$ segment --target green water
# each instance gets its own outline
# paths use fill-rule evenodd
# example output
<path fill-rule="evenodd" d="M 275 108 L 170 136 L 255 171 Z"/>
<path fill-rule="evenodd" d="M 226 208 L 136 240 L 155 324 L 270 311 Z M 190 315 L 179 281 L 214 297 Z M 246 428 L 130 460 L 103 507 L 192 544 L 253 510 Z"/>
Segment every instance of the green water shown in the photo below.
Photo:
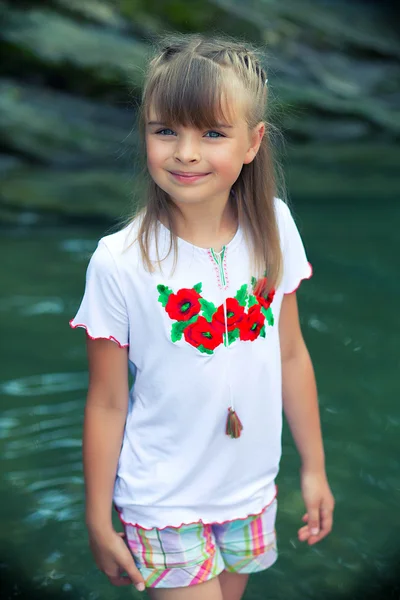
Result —
<path fill-rule="evenodd" d="M 315 276 L 302 284 L 298 293 L 304 334 L 313 359 L 318 381 L 329 478 L 337 502 L 335 527 L 330 537 L 314 547 L 300 546 L 296 536 L 303 510 L 298 482 L 298 459 L 287 429 L 284 434 L 284 452 L 279 479 L 279 507 L 277 525 L 280 558 L 273 569 L 251 577 L 245 599 L 294 600 L 345 596 L 364 582 L 377 581 L 393 568 L 400 529 L 400 462 L 398 444 L 400 417 L 398 392 L 399 348 L 399 316 L 398 237 L 400 210 L 392 204 L 378 203 L 374 206 L 297 206 L 295 210 Z M 81 465 L 81 431 L 87 379 L 84 330 L 72 331 L 67 324 L 77 308 L 82 293 L 88 256 L 105 229 L 64 228 L 47 230 L 21 229 L 3 232 L 0 241 L 0 319 L 1 337 L 0 390 L 2 406 L 0 447 L 3 460 L 1 482 L 2 502 L 0 535 L 2 567 L 12 565 L 21 579 L 26 576 L 38 590 L 59 592 L 61 597 L 79 599 L 145 597 L 129 588 L 113 588 L 95 566 L 89 552 L 83 520 L 83 483 Z"/>

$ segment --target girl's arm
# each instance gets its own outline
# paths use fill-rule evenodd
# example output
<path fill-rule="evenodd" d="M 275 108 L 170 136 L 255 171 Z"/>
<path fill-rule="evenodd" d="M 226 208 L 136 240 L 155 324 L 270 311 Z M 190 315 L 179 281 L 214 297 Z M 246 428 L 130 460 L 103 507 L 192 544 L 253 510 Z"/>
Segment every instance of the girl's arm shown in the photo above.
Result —
<path fill-rule="evenodd" d="M 283 405 L 284 411 L 302 462 L 301 476 L 303 497 L 307 508 L 307 513 L 302 519 L 309 524 L 299 530 L 299 538 L 312 544 L 320 540 L 330 532 L 332 525 L 332 514 L 334 502 L 327 480 L 325 472 L 325 461 L 320 422 L 316 383 L 312 363 L 301 332 L 298 311 L 296 293 L 284 295 L 280 316 L 279 327 L 281 349 L 282 371 Z"/>
<path fill-rule="evenodd" d="M 123 539 L 124 534 L 115 532 L 112 523 L 112 504 L 114 485 L 125 425 L 128 406 L 128 361 L 127 348 L 121 348 L 112 341 L 104 339 L 91 340 L 87 336 L 87 351 L 89 367 L 89 386 L 85 410 L 83 444 L 83 455 L 86 501 L 86 522 L 88 529 L 90 546 L 99 569 L 106 574 L 112 584 L 119 586 L 134 584 L 140 592 L 145 589 L 143 577 L 136 566 L 131 553 Z"/>
<path fill-rule="evenodd" d="M 102 533 L 112 530 L 112 502 L 114 485 L 124 430 L 128 406 L 128 363 L 127 348 L 121 348 L 113 341 L 102 339 L 92 340 L 87 337 L 87 350 L 89 369 L 89 386 L 85 411 L 83 441 L 83 459 L 86 497 L 86 522 L 90 531 L 96 532 L 101 529 Z"/>

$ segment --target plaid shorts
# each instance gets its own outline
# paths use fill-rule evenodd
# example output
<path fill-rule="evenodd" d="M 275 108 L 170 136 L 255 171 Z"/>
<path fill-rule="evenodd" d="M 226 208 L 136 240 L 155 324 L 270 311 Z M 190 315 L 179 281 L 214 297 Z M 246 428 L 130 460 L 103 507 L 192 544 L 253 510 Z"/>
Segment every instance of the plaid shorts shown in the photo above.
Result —
<path fill-rule="evenodd" d="M 277 507 L 276 497 L 260 514 L 222 524 L 206 524 L 198 523 L 174 527 L 146 529 L 136 525 L 125 525 L 126 540 L 147 587 L 173 588 L 190 586 L 204 582 L 218 575 L 224 570 L 239 573 L 254 573 L 269 568 L 275 561 L 277 557 L 275 522 Z"/>

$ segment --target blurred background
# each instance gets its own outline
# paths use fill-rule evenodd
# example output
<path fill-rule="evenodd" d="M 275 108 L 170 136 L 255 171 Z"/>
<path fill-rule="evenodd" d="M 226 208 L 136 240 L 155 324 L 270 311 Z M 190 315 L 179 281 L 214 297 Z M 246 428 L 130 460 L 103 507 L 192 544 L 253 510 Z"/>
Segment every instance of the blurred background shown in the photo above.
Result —
<path fill-rule="evenodd" d="M 130 589 L 114 589 L 96 569 L 89 552 L 84 524 L 81 455 L 82 418 L 87 382 L 84 331 L 73 332 L 67 324 L 77 310 L 83 291 L 86 265 L 98 239 L 128 213 L 139 192 L 135 106 L 139 98 L 149 43 L 158 31 L 223 32 L 266 46 L 273 121 L 284 134 L 286 148 L 279 147 L 290 200 L 315 276 L 298 291 L 303 331 L 313 359 L 318 381 L 328 472 L 337 503 L 335 528 L 330 537 L 313 548 L 300 546 L 296 538 L 303 510 L 298 477 L 299 460 L 286 427 L 280 478 L 278 529 L 280 560 L 272 569 L 251 578 L 245 600 L 368 597 L 385 589 L 384 598 L 400 598 L 400 587 L 395 591 L 395 565 L 400 563 L 400 478 L 398 378 L 399 356 L 399 217 L 400 47 L 397 11 L 390 2 L 323 0 L 0 0 L 2 59 L 0 77 L 0 304 L 1 350 L 0 373 L 1 416 L 0 447 L 2 456 L 0 530 L 1 576 L 9 597 L 50 595 L 76 600 L 136 596 Z"/>

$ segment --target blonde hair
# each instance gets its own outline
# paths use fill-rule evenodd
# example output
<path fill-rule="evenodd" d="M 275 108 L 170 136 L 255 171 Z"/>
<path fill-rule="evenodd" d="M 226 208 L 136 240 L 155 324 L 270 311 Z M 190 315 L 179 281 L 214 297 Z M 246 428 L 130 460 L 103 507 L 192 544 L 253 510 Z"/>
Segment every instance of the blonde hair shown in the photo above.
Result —
<path fill-rule="evenodd" d="M 239 177 L 232 186 L 233 200 L 239 222 L 251 244 L 253 263 L 257 277 L 263 278 L 258 292 L 265 295 L 279 284 L 282 271 L 282 258 L 274 199 L 277 194 L 276 174 L 270 141 L 271 126 L 266 122 L 267 90 L 267 78 L 256 49 L 226 36 L 208 37 L 198 34 L 176 34 L 161 37 L 158 43 L 158 51 L 149 61 L 138 117 L 142 143 L 145 155 L 145 129 L 151 105 L 160 121 L 173 125 L 191 126 L 201 129 L 213 128 L 228 116 L 223 114 L 223 101 L 227 88 L 227 70 L 232 71 L 247 93 L 244 116 L 250 131 L 260 122 L 266 123 L 266 130 L 255 158 L 248 164 L 244 164 Z M 150 241 L 154 235 L 157 244 L 160 216 L 166 221 L 171 234 L 168 255 L 173 248 L 175 268 L 178 250 L 173 214 L 176 208 L 166 192 L 148 175 L 147 188 L 143 201 L 138 203 L 132 220 L 141 215 L 140 224 L 137 238 L 145 267 L 151 272 L 155 268 L 150 256 Z M 157 246 L 158 265 L 160 259 Z"/>

